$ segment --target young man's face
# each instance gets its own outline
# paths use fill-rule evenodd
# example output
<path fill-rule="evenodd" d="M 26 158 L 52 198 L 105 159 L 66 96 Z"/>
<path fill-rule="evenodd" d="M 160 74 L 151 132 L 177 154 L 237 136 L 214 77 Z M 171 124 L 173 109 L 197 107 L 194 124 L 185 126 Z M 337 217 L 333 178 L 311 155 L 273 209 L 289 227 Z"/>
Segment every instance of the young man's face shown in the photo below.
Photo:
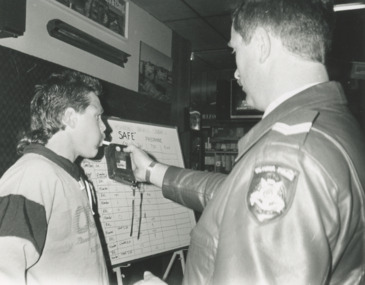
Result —
<path fill-rule="evenodd" d="M 90 100 L 90 104 L 83 113 L 78 113 L 77 116 L 78 117 L 73 139 L 74 143 L 74 148 L 76 156 L 81 156 L 85 158 L 91 158 L 96 156 L 99 147 L 101 146 L 105 136 L 104 132 L 106 128 L 101 118 L 103 111 L 98 97 L 92 92 L 89 94 Z"/>

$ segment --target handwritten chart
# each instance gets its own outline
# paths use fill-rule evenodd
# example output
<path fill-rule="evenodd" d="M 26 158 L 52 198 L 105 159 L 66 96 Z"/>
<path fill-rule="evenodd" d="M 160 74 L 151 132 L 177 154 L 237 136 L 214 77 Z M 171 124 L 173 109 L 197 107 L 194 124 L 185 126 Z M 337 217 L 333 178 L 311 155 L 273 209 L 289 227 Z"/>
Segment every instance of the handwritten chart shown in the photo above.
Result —
<path fill-rule="evenodd" d="M 188 246 L 190 242 L 190 232 L 196 223 L 193 211 L 164 198 L 160 189 L 150 184 L 141 184 L 140 189 L 133 191 L 131 187 L 109 179 L 105 157 L 99 160 L 92 160 L 86 159 L 81 163 L 86 174 L 95 187 L 98 203 L 98 210 L 112 265 L 116 266 L 134 260 Z M 172 127 L 143 124 L 136 122 L 126 121 L 115 118 L 109 118 L 108 123 L 112 130 L 112 142 L 119 144 L 135 143 L 154 157 L 157 161 L 171 165 L 183 167 L 184 165 L 177 129 Z"/>

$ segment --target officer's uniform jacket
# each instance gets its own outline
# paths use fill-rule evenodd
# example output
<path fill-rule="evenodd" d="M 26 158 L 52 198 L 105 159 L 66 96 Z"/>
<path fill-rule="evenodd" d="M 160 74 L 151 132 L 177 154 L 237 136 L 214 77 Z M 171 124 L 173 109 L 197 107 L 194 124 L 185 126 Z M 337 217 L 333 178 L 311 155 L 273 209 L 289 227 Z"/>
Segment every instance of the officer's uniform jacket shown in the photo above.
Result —
<path fill-rule="evenodd" d="M 327 82 L 308 88 L 284 102 L 253 127 L 239 142 L 239 153 L 230 175 L 200 172 L 169 167 L 164 177 L 163 186 L 164 196 L 198 211 L 205 209 L 197 225 L 192 232 L 184 280 L 184 284 L 281 284 L 362 284 L 365 267 L 364 236 L 365 220 L 364 209 L 365 161 L 365 139 L 356 121 L 349 112 L 344 94 L 339 84 L 334 82 Z"/>

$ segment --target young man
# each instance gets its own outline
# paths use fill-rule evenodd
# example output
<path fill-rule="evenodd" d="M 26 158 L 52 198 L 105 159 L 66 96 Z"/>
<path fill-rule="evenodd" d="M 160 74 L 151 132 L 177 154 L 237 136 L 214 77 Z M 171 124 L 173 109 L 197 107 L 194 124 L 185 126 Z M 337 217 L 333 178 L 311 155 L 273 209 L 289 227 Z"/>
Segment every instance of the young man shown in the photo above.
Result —
<path fill-rule="evenodd" d="M 234 76 L 247 94 L 247 103 L 264 112 L 263 119 L 246 135 L 239 142 L 239 153 L 234 167 L 229 175 L 206 173 L 187 170 L 152 162 L 146 154 L 134 146 L 128 146 L 136 165 L 135 176 L 141 181 L 149 181 L 161 187 L 165 197 L 194 209 L 204 211 L 192 233 L 183 284 L 289 284 L 363 284 L 365 269 L 365 200 L 364 196 L 365 176 L 365 138 L 358 124 L 347 108 L 347 102 L 339 83 L 329 81 L 324 63 L 330 42 L 333 17 L 333 4 L 328 0 L 243 0 L 233 15 L 230 45 L 235 53 L 237 69 Z M 156 284 L 156 278 L 147 273 L 144 284 L 150 280 Z"/>
<path fill-rule="evenodd" d="M 0 181 L 0 284 L 38 284 L 69 284 L 96 284 L 109 284 L 108 275 L 98 233 L 93 219 L 91 206 L 92 194 L 88 185 L 81 177 L 79 168 L 74 162 L 77 157 L 91 158 L 95 156 L 104 138 L 105 126 L 101 119 L 102 109 L 98 97 L 101 92 L 101 83 L 97 80 L 77 72 L 67 71 L 60 74 L 54 74 L 42 85 L 36 86 L 36 91 L 31 103 L 31 121 L 30 132 L 18 143 L 18 151 L 23 155 L 3 176 Z"/>

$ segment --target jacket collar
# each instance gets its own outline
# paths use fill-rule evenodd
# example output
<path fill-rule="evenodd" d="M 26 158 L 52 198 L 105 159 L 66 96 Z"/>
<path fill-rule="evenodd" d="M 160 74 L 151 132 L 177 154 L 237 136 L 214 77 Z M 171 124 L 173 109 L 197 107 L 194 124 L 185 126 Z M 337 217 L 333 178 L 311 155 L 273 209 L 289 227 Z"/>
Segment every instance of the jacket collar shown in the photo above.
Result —
<path fill-rule="evenodd" d="M 239 154 L 236 160 L 236 162 L 263 136 L 270 131 L 274 124 L 278 122 L 285 122 L 286 118 L 290 118 L 290 124 L 294 124 L 301 123 L 305 120 L 314 120 L 318 114 L 317 108 L 318 106 L 338 104 L 345 104 L 347 101 L 340 84 L 336 82 L 324 82 L 306 89 L 285 101 L 277 107 L 270 113 L 253 127 L 244 137 L 239 140 L 238 144 Z M 295 112 L 295 116 L 291 115 Z"/>
<path fill-rule="evenodd" d="M 29 153 L 34 153 L 42 156 L 48 159 L 53 162 L 59 166 L 72 176 L 75 180 L 79 181 L 81 177 L 81 175 L 80 170 L 78 166 L 67 159 L 63 157 L 56 154 L 56 153 L 42 145 L 38 144 L 30 144 L 24 148 L 24 154 Z"/>

